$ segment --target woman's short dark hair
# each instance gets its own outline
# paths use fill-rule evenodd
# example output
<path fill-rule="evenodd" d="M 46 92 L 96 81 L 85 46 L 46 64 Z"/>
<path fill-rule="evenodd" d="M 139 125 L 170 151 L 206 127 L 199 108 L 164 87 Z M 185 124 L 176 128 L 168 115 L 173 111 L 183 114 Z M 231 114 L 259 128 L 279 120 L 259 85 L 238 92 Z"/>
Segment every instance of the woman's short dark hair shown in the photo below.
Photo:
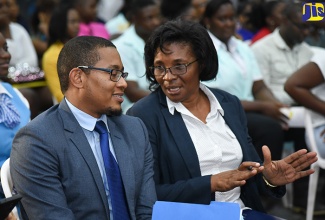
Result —
<path fill-rule="evenodd" d="M 200 70 L 199 77 L 200 81 L 207 81 L 215 78 L 217 74 L 218 70 L 218 59 L 217 52 L 211 39 L 206 29 L 200 24 L 195 22 L 178 20 L 172 20 L 174 21 L 169 21 L 157 28 L 152 34 L 146 43 L 145 48 L 145 54 L 146 76 L 150 83 L 150 90 L 154 90 L 158 87 L 158 83 L 149 68 L 154 65 L 154 60 L 156 53 L 157 49 L 164 50 L 164 45 L 172 43 L 184 43 L 190 45 L 192 49 L 194 54 L 198 60 Z"/>

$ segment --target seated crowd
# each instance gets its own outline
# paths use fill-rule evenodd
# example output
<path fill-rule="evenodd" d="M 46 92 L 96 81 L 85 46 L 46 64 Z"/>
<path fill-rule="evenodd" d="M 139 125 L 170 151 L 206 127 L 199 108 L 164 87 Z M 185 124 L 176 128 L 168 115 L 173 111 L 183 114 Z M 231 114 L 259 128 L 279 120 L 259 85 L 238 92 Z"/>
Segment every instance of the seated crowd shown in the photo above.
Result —
<path fill-rule="evenodd" d="M 3 140 L 0 144 L 0 167 L 9 158 L 14 190 L 22 196 L 19 216 L 10 215 L 7 219 L 59 219 L 151 219 L 153 206 L 156 200 L 203 204 L 218 201 L 238 203 L 241 209 L 249 208 L 261 212 L 268 212 L 267 201 L 278 202 L 286 193 L 286 184 L 293 183 L 293 205 L 296 211 L 305 212 L 307 205 L 308 176 L 315 171 L 309 167 L 320 157 L 324 157 L 325 135 L 325 72 L 324 25 L 319 22 L 303 22 L 302 17 L 302 3 L 281 0 L 115 0 L 108 6 L 105 0 L 30 0 L 28 6 L 20 0 L 0 0 L 0 127 Z M 285 110 L 290 112 L 292 107 L 311 110 L 314 130 L 320 156 L 309 150 L 304 126 L 291 127 Z M 285 145 L 293 148 L 293 153 L 284 156 Z M 0 198 L 5 198 L 0 184 Z"/>

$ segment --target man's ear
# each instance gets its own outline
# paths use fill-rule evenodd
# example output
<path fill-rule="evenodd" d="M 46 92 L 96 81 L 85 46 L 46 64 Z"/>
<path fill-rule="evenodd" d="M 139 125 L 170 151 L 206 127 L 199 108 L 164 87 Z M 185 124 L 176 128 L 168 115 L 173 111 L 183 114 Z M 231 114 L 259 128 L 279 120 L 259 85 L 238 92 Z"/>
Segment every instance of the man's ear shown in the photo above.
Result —
<path fill-rule="evenodd" d="M 74 68 L 70 71 L 69 76 L 69 80 L 71 85 L 77 88 L 79 88 L 79 89 L 83 87 L 84 80 L 85 80 L 83 76 L 84 76 L 83 71 L 78 68 Z"/>

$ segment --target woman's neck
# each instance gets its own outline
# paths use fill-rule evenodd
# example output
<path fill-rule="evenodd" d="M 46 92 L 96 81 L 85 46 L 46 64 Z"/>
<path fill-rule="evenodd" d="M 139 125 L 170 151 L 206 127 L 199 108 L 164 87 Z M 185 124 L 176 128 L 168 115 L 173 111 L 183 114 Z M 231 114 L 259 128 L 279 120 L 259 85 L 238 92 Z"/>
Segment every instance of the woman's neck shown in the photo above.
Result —
<path fill-rule="evenodd" d="M 206 123 L 206 118 L 210 111 L 210 103 L 208 98 L 206 94 L 200 89 L 199 90 L 198 95 L 194 97 L 190 101 L 186 102 L 182 102 L 182 103 L 190 112 L 204 123 Z"/>

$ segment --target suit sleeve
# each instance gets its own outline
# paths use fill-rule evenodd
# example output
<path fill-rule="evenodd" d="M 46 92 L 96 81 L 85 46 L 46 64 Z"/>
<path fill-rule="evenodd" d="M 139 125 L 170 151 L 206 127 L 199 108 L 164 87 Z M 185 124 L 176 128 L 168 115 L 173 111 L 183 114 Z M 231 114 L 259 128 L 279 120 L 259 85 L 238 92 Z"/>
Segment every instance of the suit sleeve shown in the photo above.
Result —
<path fill-rule="evenodd" d="M 153 168 L 153 163 L 154 165 L 152 150 L 150 144 L 147 130 L 145 126 L 141 120 L 139 120 L 145 137 L 145 145 L 144 143 L 145 148 L 144 153 L 145 153 L 144 160 L 144 167 L 142 184 L 138 199 L 136 203 L 136 219 L 143 220 L 141 219 L 146 219 L 150 220 L 152 215 L 152 209 L 154 204 L 157 199 L 154 181 L 153 178 L 154 173 Z"/>
<path fill-rule="evenodd" d="M 21 201 L 24 209 L 30 219 L 36 219 L 40 220 L 44 219 L 48 220 L 53 219 L 70 220 L 75 219 L 73 213 L 68 207 L 67 202 L 60 179 L 59 166 L 57 156 L 46 136 L 49 135 L 54 135 L 42 131 L 38 128 L 30 126 L 26 126 L 19 131 L 14 140 L 10 159 L 10 169 L 15 188 L 23 197 Z"/>

